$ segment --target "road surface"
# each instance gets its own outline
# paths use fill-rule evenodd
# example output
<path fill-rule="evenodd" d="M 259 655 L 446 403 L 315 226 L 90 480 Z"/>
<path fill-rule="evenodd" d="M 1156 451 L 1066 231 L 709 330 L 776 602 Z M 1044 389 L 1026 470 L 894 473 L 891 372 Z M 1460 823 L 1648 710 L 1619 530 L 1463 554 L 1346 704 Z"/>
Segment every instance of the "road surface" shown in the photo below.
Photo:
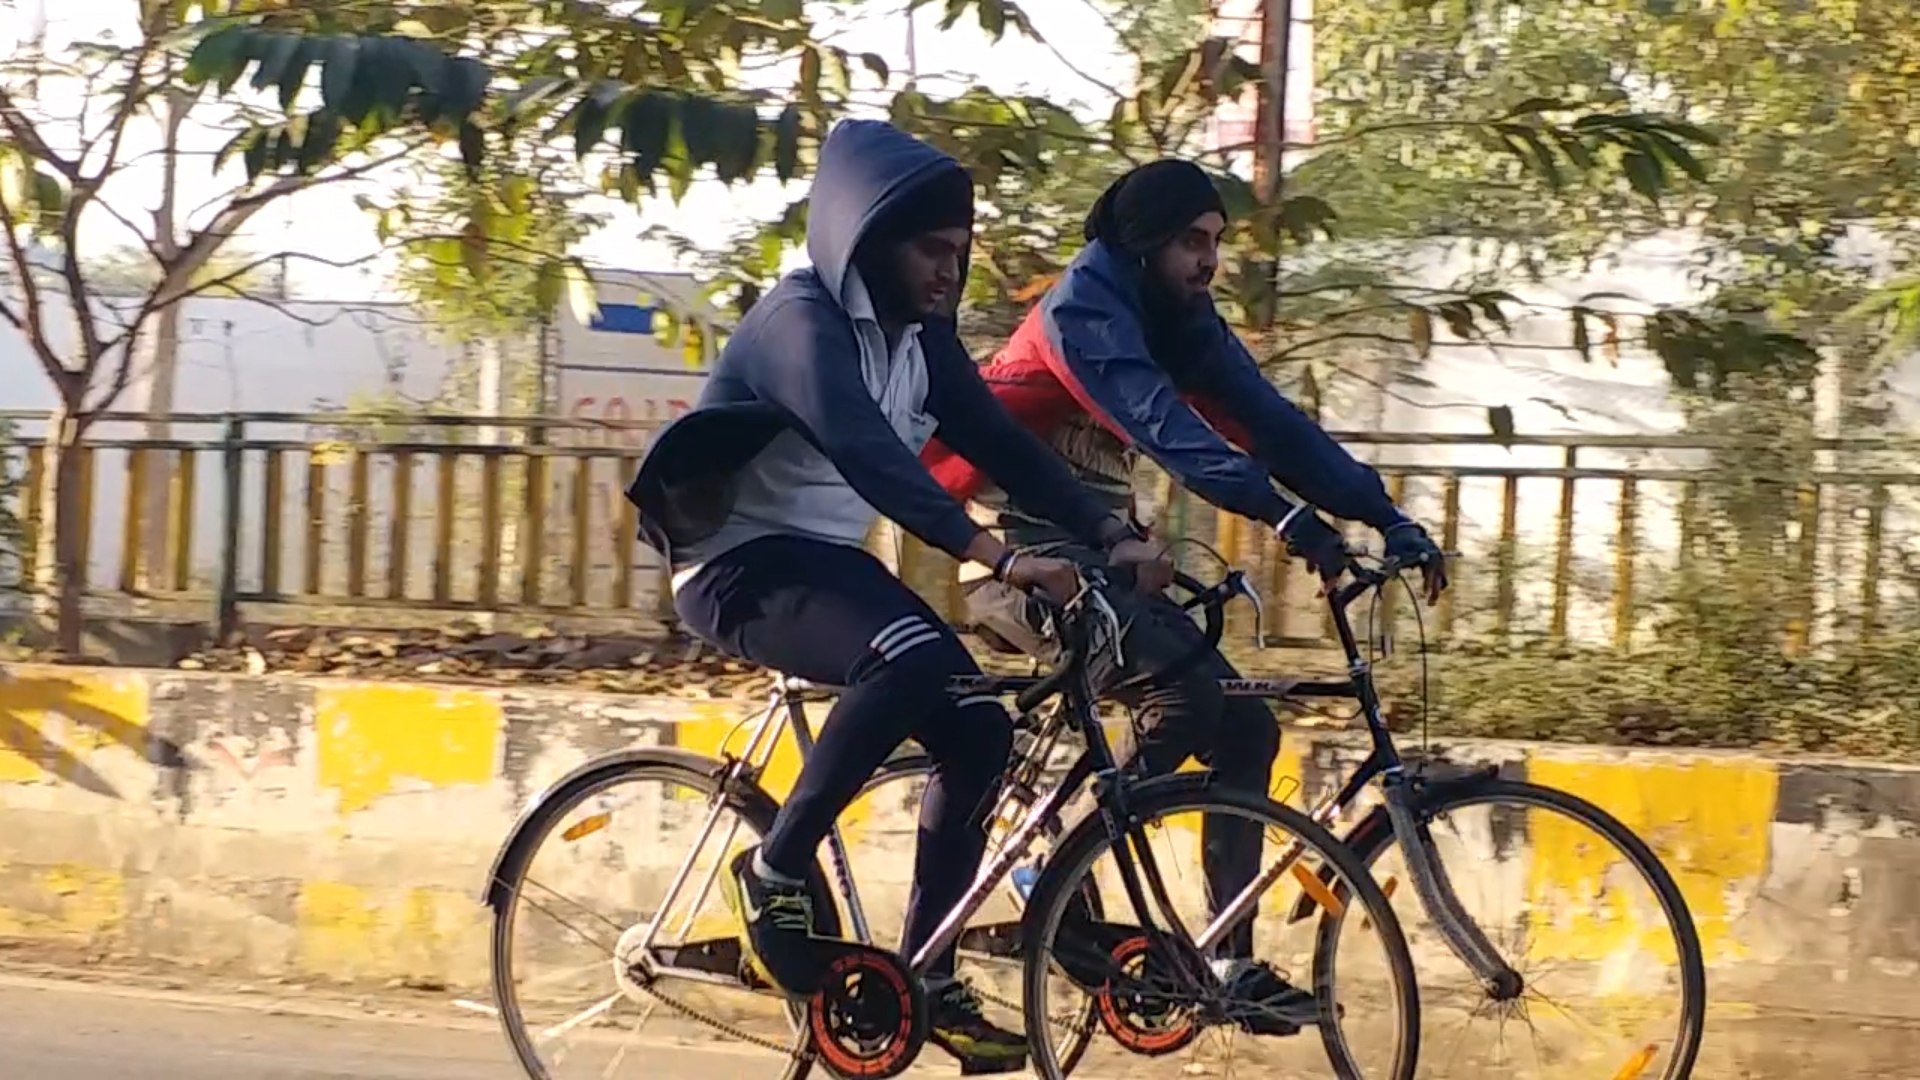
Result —
<path fill-rule="evenodd" d="M 433 1004 L 308 997 L 289 989 L 283 1001 L 265 993 L 193 994 L 0 973 L 0 1079 L 44 1080 L 524 1080 L 492 1019 L 452 1015 L 443 997 Z M 1873 1024 L 1831 1017 L 1748 1016 L 1710 1021 L 1706 1051 L 1695 1074 L 1703 1080 L 1801 1080 L 1817 1073 L 1824 1080 L 1883 1080 L 1916 1076 L 1912 1063 L 1920 1058 L 1920 1030 L 1907 1023 Z M 774 1056 L 669 1034 L 645 1047 L 649 1080 L 766 1080 L 779 1074 Z M 944 1056 L 934 1051 L 909 1076 L 955 1076 L 958 1072 Z M 1459 1080 L 1431 1062 L 1423 1062 L 1420 1080 Z M 1097 1067 L 1085 1070 L 1089 1078 L 1121 1074 Z M 1126 1072 L 1141 1078 L 1137 1064 Z"/>
<path fill-rule="evenodd" d="M 276 1014 L 272 1001 L 114 990 L 96 986 L 0 976 L 0 1078 L 61 1080 L 525 1080 L 492 1021 L 391 1019 L 337 1008 L 328 1015 Z M 649 1060 L 658 1063 L 657 1080 L 766 1080 L 776 1059 L 768 1055 L 666 1043 Z"/>

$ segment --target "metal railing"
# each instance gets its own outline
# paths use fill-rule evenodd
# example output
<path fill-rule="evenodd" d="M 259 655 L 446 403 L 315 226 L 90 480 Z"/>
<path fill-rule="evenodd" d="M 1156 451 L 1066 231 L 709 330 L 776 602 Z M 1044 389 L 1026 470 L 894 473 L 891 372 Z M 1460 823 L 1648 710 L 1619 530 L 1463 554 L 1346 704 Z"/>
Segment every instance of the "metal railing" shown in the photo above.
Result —
<path fill-rule="evenodd" d="M 662 569 L 638 540 L 624 492 L 652 429 L 650 425 L 459 416 L 240 413 L 173 417 L 162 439 L 138 415 L 107 416 L 90 429 L 78 450 L 86 593 L 100 602 L 204 604 L 224 627 L 255 607 L 444 613 L 478 612 L 655 620 L 667 617 Z M 1581 639 L 1626 648 L 1643 638 L 1671 585 L 1703 551 L 1703 533 L 1725 529 L 1701 507 L 1758 484 L 1781 484 L 1791 520 L 1776 523 L 1781 570 L 1810 584 L 1785 618 L 1789 648 L 1876 624 L 1915 591 L 1903 560 L 1920 503 L 1920 446 L 1848 439 L 1807 443 L 1805 471 L 1769 479 L 1726 467 L 1736 443 L 1689 437 L 1518 437 L 1352 433 L 1339 438 L 1374 460 L 1402 504 L 1431 524 L 1449 550 L 1462 550 L 1455 591 L 1428 620 L 1438 637 Z M 1269 596 L 1287 597 L 1265 627 L 1272 642 L 1311 645 L 1323 634 L 1300 572 L 1251 526 L 1177 495 L 1160 512 L 1163 532 L 1210 541 L 1236 562 L 1258 568 Z M 45 414 L 12 414 L 24 542 L 20 579 L 36 580 L 38 539 L 53 516 L 43 493 Z M 950 617 L 963 609 L 952 561 L 910 542 L 901 557 L 900 573 Z"/>

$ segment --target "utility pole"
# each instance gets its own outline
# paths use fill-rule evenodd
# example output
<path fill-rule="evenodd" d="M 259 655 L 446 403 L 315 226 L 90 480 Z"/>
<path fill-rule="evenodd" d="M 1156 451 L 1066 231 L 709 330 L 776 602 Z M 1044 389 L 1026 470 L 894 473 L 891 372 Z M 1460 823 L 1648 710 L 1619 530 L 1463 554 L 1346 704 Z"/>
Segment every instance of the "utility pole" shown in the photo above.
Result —
<path fill-rule="evenodd" d="M 906 37 L 906 52 L 908 79 L 910 84 L 916 82 L 919 75 L 917 57 L 917 8 L 910 6 L 907 14 Z"/>
<path fill-rule="evenodd" d="M 1287 129 L 1287 84 L 1295 0 L 1262 0 L 1259 19 L 1260 38 L 1259 61 L 1262 77 L 1256 104 L 1254 178 L 1256 192 L 1263 203 L 1276 198 L 1281 192 L 1283 175 L 1285 134 Z"/>
<path fill-rule="evenodd" d="M 1259 12 L 1259 64 L 1262 74 L 1256 101 L 1254 129 L 1254 188 L 1261 205 L 1273 205 L 1281 198 L 1283 187 L 1287 81 L 1294 0 L 1262 0 Z M 1258 279 L 1268 284 L 1264 294 L 1255 296 L 1248 312 L 1256 329 L 1270 330 L 1278 316 L 1276 293 L 1281 270 L 1278 255 L 1261 266 Z M 1278 250 L 1280 226 L 1275 218 L 1275 236 L 1266 239 Z"/>

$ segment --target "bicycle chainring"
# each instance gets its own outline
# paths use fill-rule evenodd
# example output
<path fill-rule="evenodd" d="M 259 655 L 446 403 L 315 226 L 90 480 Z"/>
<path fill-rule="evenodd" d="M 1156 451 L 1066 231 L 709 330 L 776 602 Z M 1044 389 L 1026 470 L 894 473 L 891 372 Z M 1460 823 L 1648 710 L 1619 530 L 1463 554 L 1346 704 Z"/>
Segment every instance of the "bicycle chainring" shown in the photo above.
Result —
<path fill-rule="evenodd" d="M 1134 936 L 1119 943 L 1111 952 L 1112 962 L 1121 974 L 1109 980 L 1096 996 L 1096 1012 L 1102 1026 L 1114 1040 L 1131 1053 L 1152 1057 L 1163 1056 L 1183 1050 L 1197 1037 L 1200 1027 L 1199 1019 L 1181 988 L 1184 981 L 1167 959 L 1153 951 L 1146 936 Z"/>
<path fill-rule="evenodd" d="M 833 1074 L 846 1080 L 883 1080 L 899 1075 L 915 1062 L 929 1035 L 929 1009 L 920 984 L 893 953 L 851 943 L 836 943 L 819 988 L 807 1001 L 807 1024 L 815 1055 Z"/>

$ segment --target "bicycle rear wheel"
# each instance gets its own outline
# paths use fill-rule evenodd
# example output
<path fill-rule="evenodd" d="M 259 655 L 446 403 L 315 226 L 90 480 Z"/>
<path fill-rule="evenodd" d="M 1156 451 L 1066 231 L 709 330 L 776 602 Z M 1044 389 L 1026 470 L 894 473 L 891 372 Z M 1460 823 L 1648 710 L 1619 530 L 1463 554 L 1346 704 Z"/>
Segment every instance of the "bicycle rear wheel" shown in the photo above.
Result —
<path fill-rule="evenodd" d="M 627 972 L 639 928 L 662 916 L 657 947 L 737 939 L 739 928 L 709 876 L 735 853 L 759 841 L 771 824 L 776 804 L 755 789 L 729 802 L 705 836 L 702 832 L 718 797 L 721 762 L 674 750 L 641 750 L 612 755 L 573 773 L 532 806 L 503 851 L 492 886 L 492 980 L 503 1029 L 531 1080 L 643 1080 L 659 1072 L 637 1041 L 648 1021 L 680 1017 L 787 1056 L 783 1080 L 804 1080 L 814 1060 L 805 1047 L 804 1005 L 729 984 L 724 974 L 700 983 L 670 976 L 645 989 Z M 839 936 L 840 915 L 817 865 L 809 875 L 816 931 L 824 936 Z M 666 891 L 690 850 L 699 856 L 669 904 Z M 562 959 L 556 973 L 531 978 L 527 969 Z"/>
<path fill-rule="evenodd" d="M 1128 832 L 1137 850 L 1143 840 L 1157 850 L 1163 832 L 1177 853 L 1150 859 L 1161 869 L 1197 865 L 1201 820 L 1211 814 L 1257 823 L 1265 833 L 1268 865 L 1298 844 L 1293 868 L 1262 899 L 1261 910 L 1272 910 L 1286 892 L 1302 889 L 1331 898 L 1322 880 L 1340 883 L 1373 946 L 1368 964 L 1350 963 L 1346 998 L 1317 978 L 1287 1015 L 1293 1032 L 1246 1035 L 1252 1025 L 1276 1019 L 1243 1002 L 1232 1002 L 1182 976 L 1182 965 L 1201 961 L 1185 933 L 1196 933 L 1209 920 L 1203 882 L 1162 879 L 1168 897 L 1149 901 L 1151 922 L 1168 933 L 1163 943 L 1136 929 L 1143 921 L 1110 862 L 1115 844 L 1097 817 L 1076 828 L 1053 853 L 1028 907 L 1024 998 L 1030 1033 L 1048 1012 L 1049 968 L 1064 958 L 1084 986 L 1097 983 L 1102 1022 L 1124 1050 L 1147 1058 L 1187 1053 L 1192 1067 L 1213 1075 L 1333 1077 L 1337 1080 L 1412 1080 L 1420 1056 L 1419 995 L 1411 958 L 1390 903 L 1354 855 L 1305 815 L 1265 797 L 1219 789 L 1201 775 L 1182 774 L 1136 785 L 1129 793 L 1129 809 L 1140 825 Z M 1312 957 L 1316 934 L 1305 929 L 1292 941 L 1286 920 L 1262 919 L 1256 923 L 1255 956 L 1280 972 L 1303 969 Z M 1108 900 L 1107 919 L 1075 927 L 1067 909 L 1092 879 Z M 1040 1080 L 1062 1080 L 1060 1048 L 1036 1034 L 1032 1061 Z M 1339 1038 L 1313 1041 L 1305 1028 L 1334 1029 Z M 1194 907 L 1170 913 L 1164 907 L 1184 901 Z M 1133 860 L 1147 879 L 1146 863 L 1135 850 Z"/>
<path fill-rule="evenodd" d="M 1688 1080 L 1699 1051 L 1706 1011 L 1706 982 L 1702 950 L 1686 902 L 1668 871 L 1645 842 L 1609 813 L 1575 795 L 1539 785 L 1490 777 L 1429 785 L 1419 796 L 1421 830 L 1442 863 L 1462 910 L 1521 978 L 1515 987 L 1488 987 L 1455 955 L 1420 906 L 1392 831 L 1381 819 L 1363 829 L 1369 839 L 1355 842 L 1374 877 L 1385 883 L 1419 950 L 1428 1064 L 1432 1079 L 1485 1076 L 1505 1080 Z M 1323 914 L 1315 964 L 1332 975 L 1341 915 Z"/>

